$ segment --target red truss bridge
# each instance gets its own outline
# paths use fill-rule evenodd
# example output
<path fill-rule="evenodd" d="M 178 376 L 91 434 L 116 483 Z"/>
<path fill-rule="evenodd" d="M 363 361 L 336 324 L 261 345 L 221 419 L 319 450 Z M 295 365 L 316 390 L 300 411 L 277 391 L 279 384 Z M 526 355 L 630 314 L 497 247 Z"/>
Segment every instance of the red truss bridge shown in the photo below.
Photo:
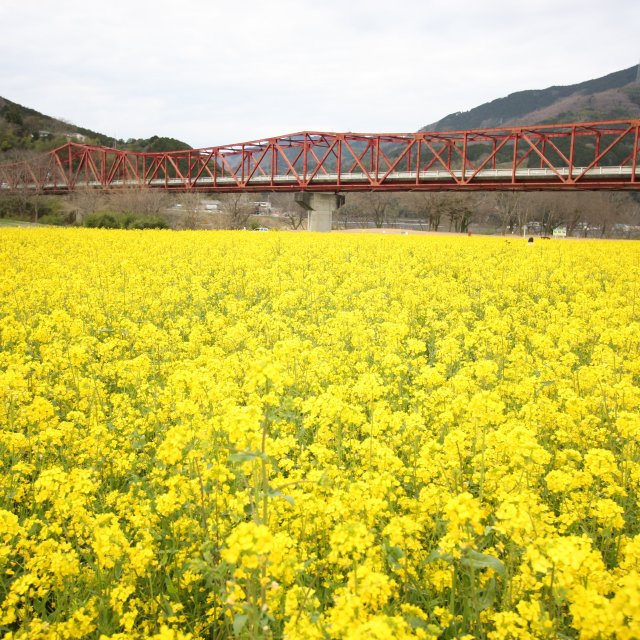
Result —
<path fill-rule="evenodd" d="M 64 193 L 86 188 L 111 190 L 130 187 L 163 189 L 171 191 L 236 192 L 279 191 L 329 193 L 362 191 L 535 190 L 640 190 L 639 134 L 640 120 L 613 121 L 444 132 L 392 133 L 388 134 L 305 132 L 217 147 L 161 153 L 141 153 L 69 143 L 44 155 L 20 162 L 0 165 L 0 193 L 27 190 L 37 193 Z"/>

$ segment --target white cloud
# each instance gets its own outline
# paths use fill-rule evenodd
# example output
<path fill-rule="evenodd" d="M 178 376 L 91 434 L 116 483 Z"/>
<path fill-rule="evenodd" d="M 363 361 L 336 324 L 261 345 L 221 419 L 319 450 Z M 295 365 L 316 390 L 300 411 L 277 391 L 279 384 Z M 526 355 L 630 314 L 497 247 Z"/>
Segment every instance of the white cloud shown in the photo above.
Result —
<path fill-rule="evenodd" d="M 426 1 L 286 0 L 230 2 L 217 0 L 154 1 L 112 0 L 108 3 L 72 0 L 44 3 L 39 0 L 3 1 L 0 12 L 3 35 L 0 45 L 0 95 L 29 106 L 119 138 L 170 135 L 197 146 L 227 143 L 305 129 L 396 131 L 416 129 L 443 116 L 519 90 L 574 83 L 630 66 L 638 59 L 636 25 L 640 23 L 640 5 L 634 0 L 610 1 L 606 7 L 593 0 L 538 0 L 535 4 L 493 0 Z"/>

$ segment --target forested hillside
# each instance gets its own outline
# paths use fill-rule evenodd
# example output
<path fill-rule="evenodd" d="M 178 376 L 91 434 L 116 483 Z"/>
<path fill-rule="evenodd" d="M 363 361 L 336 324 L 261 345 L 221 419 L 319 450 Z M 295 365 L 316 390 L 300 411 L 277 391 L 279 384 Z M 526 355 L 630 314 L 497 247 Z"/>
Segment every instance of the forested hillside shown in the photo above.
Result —
<path fill-rule="evenodd" d="M 446 131 L 507 126 L 514 124 L 547 124 L 630 118 L 640 118 L 640 81 L 639 66 L 635 66 L 599 78 L 565 86 L 553 86 L 545 89 L 520 91 L 478 106 L 468 111 L 452 113 L 438 121 L 424 127 L 422 131 Z"/>
<path fill-rule="evenodd" d="M 0 156 L 13 156 L 30 151 L 49 151 L 70 141 L 114 147 L 136 151 L 169 151 L 190 148 L 189 144 L 173 138 L 153 136 L 148 138 L 122 140 L 46 115 L 27 107 L 20 105 L 0 96 Z"/>

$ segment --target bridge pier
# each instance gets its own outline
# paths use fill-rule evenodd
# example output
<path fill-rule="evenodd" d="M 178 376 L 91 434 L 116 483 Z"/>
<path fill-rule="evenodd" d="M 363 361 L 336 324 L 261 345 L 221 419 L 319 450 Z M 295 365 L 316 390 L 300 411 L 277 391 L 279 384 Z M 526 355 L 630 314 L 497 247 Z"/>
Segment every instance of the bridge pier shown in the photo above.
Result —
<path fill-rule="evenodd" d="M 295 194 L 295 201 L 301 206 L 308 211 L 308 223 L 307 227 L 309 231 L 328 232 L 332 230 L 332 217 L 333 213 L 344 201 L 344 196 L 332 193 L 316 193 L 302 192 Z"/>

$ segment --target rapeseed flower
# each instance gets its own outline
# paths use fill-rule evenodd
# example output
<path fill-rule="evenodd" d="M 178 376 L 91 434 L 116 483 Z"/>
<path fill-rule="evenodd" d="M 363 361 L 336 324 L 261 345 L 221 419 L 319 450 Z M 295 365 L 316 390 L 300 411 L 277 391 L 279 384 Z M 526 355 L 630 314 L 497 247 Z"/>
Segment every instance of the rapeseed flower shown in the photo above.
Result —
<path fill-rule="evenodd" d="M 640 273 L 640 250 L 634 243 L 551 242 L 533 247 L 499 238 L 477 238 L 31 229 L 2 229 L 0 237 L 0 401 L 0 635 L 9 638 L 72 638 L 184 640 L 209 637 L 530 639 L 564 637 L 629 639 L 640 637 L 640 319 L 636 297 Z"/>

